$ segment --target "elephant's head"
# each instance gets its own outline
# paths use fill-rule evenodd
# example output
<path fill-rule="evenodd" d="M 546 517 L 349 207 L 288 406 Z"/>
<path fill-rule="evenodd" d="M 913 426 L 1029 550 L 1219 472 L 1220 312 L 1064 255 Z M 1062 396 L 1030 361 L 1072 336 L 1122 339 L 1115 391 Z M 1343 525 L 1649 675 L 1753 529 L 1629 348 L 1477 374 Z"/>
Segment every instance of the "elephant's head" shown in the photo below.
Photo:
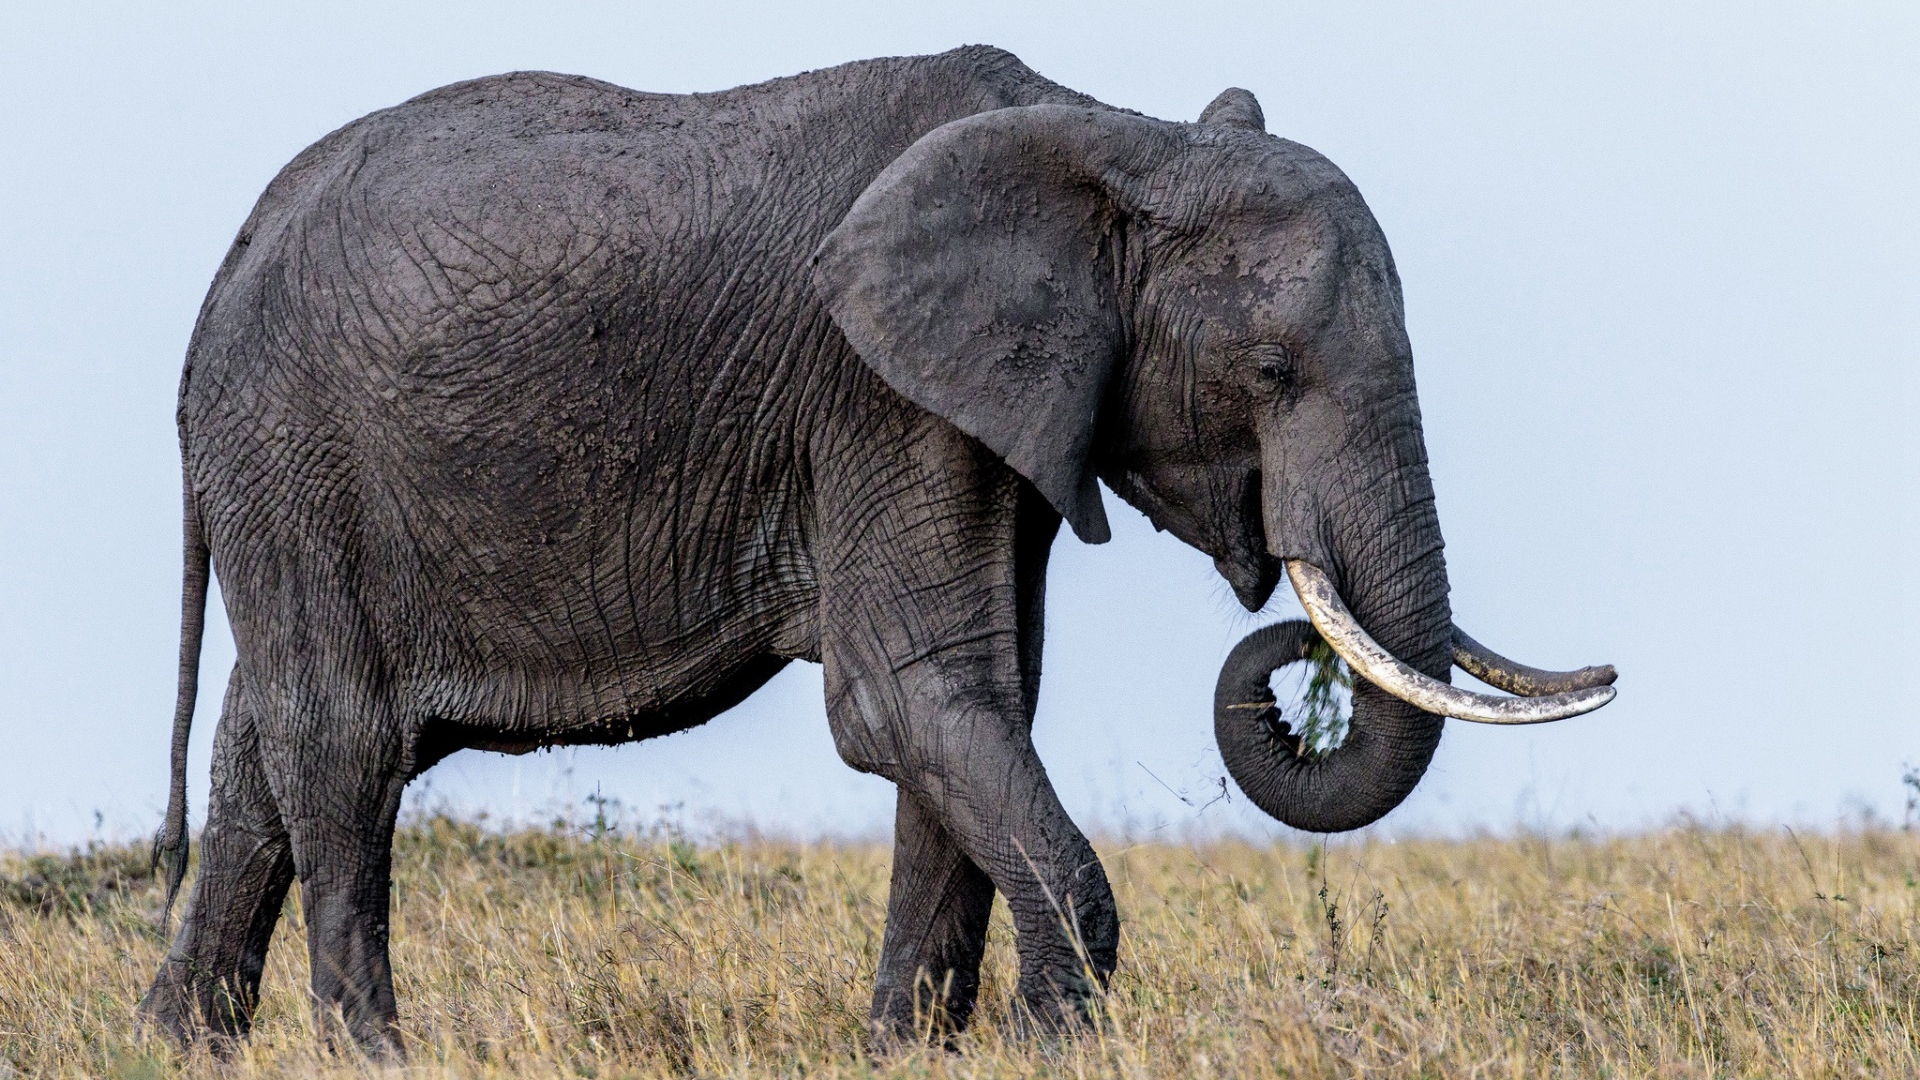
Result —
<path fill-rule="evenodd" d="M 1352 182 L 1314 150 L 1267 135 L 1252 94 L 1230 89 L 1194 124 L 1169 123 L 1106 109 L 1045 105 L 1001 109 L 950 123 L 921 138 L 868 187 L 816 254 L 816 281 L 853 348 L 897 391 L 976 437 L 1032 482 L 1085 542 L 1109 538 L 1096 477 L 1162 527 L 1209 555 L 1249 611 L 1263 607 L 1285 567 L 1322 636 L 1359 672 L 1347 740 L 1327 755 L 1301 753 L 1297 741 L 1274 737 L 1267 673 L 1303 655 L 1300 633 L 1255 635 L 1232 656 L 1221 680 L 1254 708 L 1221 711 L 1221 749 L 1238 784 L 1265 811 L 1299 828 L 1329 832 L 1367 825 L 1397 805 L 1420 779 L 1439 740 L 1443 714 L 1508 723 L 1558 719 L 1609 700 L 1611 668 L 1557 676 L 1516 667 L 1455 634 L 1398 277 L 1384 236 Z M 1501 688 L 1558 696 L 1511 699 L 1469 694 L 1446 683 L 1455 657 Z"/>

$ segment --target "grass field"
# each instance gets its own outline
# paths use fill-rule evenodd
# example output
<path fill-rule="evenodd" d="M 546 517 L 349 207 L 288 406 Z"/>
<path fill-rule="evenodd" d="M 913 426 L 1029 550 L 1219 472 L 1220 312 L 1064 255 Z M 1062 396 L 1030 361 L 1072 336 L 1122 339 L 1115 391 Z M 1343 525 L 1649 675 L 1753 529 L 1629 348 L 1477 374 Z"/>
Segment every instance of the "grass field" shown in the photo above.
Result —
<path fill-rule="evenodd" d="M 743 841 L 700 847 L 666 836 L 587 835 L 563 828 L 503 834 L 433 818 L 403 828 L 397 843 L 393 947 L 403 1025 L 412 1047 L 406 1075 L 589 1077 L 685 1075 L 1191 1077 L 1920 1076 L 1920 835 L 1890 830 L 1824 835 L 1684 827 L 1634 837 L 1337 843 L 1330 847 L 1257 847 L 1236 843 L 1105 845 L 1124 920 L 1120 967 L 1102 1004 L 1099 1030 L 1063 1042 L 1016 1042 L 1005 1035 L 1014 965 L 1010 927 L 997 912 L 978 1022 L 953 1053 L 930 1050 L 873 1063 L 863 1053 L 862 1029 L 884 915 L 886 847 Z M 100 847 L 69 857 L 0 857 L 0 1076 L 163 1076 L 212 1070 L 132 1031 L 132 1010 L 164 948 L 150 924 L 158 899 L 139 849 Z M 255 1039 L 223 1076 L 366 1075 L 366 1064 L 319 1053 L 302 991 L 307 969 L 297 892 L 273 947 Z"/>

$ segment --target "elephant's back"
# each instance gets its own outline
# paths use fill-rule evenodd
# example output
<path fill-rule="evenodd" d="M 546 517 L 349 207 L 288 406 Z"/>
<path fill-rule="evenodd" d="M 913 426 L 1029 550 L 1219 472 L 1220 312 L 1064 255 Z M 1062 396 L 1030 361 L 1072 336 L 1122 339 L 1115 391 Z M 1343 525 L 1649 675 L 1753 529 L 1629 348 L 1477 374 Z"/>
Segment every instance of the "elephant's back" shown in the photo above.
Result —
<path fill-rule="evenodd" d="M 805 182 L 814 215 L 830 226 L 866 183 L 921 135 L 948 121 L 995 108 L 1040 102 L 1095 105 L 1099 102 L 1048 81 L 1002 50 L 972 45 L 941 54 L 862 61 L 709 93 L 668 94 L 639 91 L 583 76 L 540 71 L 512 72 L 450 84 L 360 118 L 325 136 L 289 162 L 263 192 L 219 275 L 236 268 L 254 244 L 272 241 L 288 223 L 325 227 L 336 217 L 385 215 L 395 227 L 456 212 L 525 222 L 531 233 L 562 214 L 587 212 L 600 223 L 657 221 L 654 231 L 671 232 L 693 214 L 732 218 L 752 204 L 737 199 L 740 185 L 764 186 L 769 180 Z"/>
<path fill-rule="evenodd" d="M 688 129 L 681 97 L 642 93 L 575 76 L 523 71 L 448 86 L 352 122 L 315 143 L 286 166 L 260 197 L 211 286 L 189 348 L 182 388 L 182 421 L 210 436 L 209 428 L 326 428 L 344 439 L 369 430 L 399 432 L 422 423 L 450 431 L 501 400 L 520 408 L 551 394 L 578 360 L 632 341 L 609 331 L 615 323 L 647 323 L 646 298 L 663 293 L 665 267 L 712 262 L 692 257 L 711 242 L 713 211 L 735 199 L 723 153 Z M 629 364 L 657 358 L 658 349 L 628 349 Z"/>
<path fill-rule="evenodd" d="M 625 337 L 637 361 L 687 349 L 709 354 L 728 345 L 718 338 L 778 309 L 811 304 L 805 260 L 872 178 L 923 133 L 952 119 L 1011 104 L 1091 100 L 1049 82 L 1000 49 L 970 47 L 932 56 L 863 61 L 715 93 L 649 94 L 581 76 L 519 71 L 445 86 L 347 124 L 298 155 L 265 190 L 215 278 L 190 347 L 188 380 L 262 379 L 266 365 L 283 381 L 303 375 L 359 381 L 365 391 L 391 393 L 388 376 L 494 377 L 479 363 L 562 362 L 578 343 Z"/>

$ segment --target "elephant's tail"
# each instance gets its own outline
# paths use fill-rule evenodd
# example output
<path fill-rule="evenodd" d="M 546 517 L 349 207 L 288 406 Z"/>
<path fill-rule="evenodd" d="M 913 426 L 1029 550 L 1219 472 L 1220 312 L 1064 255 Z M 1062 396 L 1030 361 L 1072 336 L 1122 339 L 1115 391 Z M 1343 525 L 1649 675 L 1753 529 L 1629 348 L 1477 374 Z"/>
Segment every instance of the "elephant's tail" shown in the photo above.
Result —
<path fill-rule="evenodd" d="M 171 783 L 165 821 L 152 849 L 152 867 L 157 870 L 165 866 L 166 892 L 160 919 L 163 933 L 168 924 L 171 910 L 187 868 L 189 849 L 187 830 L 187 761 L 189 740 L 197 697 L 199 668 L 210 574 L 210 556 L 190 475 L 184 477 L 183 594 L 176 709 L 171 741 Z"/>

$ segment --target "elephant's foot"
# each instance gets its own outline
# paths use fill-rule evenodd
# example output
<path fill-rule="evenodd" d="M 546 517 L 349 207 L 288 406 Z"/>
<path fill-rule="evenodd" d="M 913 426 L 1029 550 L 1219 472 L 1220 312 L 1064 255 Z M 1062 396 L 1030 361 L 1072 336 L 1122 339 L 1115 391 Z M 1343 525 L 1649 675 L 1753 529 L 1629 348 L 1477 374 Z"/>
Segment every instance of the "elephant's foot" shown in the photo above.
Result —
<path fill-rule="evenodd" d="M 979 972 L 994 895 L 993 881 L 964 854 L 934 812 L 919 799 L 903 791 L 898 799 L 889 910 L 871 1013 L 871 1042 L 877 1053 L 948 1042 L 967 1025 L 977 997 Z"/>
<path fill-rule="evenodd" d="M 380 1065 L 405 1065 L 407 1057 L 395 1018 L 382 1016 L 372 1017 L 351 1017 L 336 1005 L 318 1013 L 317 1017 L 323 1044 L 332 1054 Z"/>
<path fill-rule="evenodd" d="M 947 969 L 938 984 L 923 967 L 909 986 L 892 986 L 885 980 L 877 984 L 870 1024 L 870 1048 L 875 1057 L 886 1057 L 931 1046 L 953 1049 L 957 1037 L 966 1027 L 974 1006 L 977 978 L 966 980 L 964 986 L 955 986 L 955 971 Z"/>
<path fill-rule="evenodd" d="M 1019 995 L 1012 1009 L 1009 1024 L 1015 1038 L 1043 1044 L 1093 1033 L 1098 1022 L 1100 987 L 1092 978 L 1084 977 L 1067 979 L 1064 986 L 1053 980 L 1023 980 Z M 1035 986 L 1028 983 L 1044 981 L 1044 985 Z"/>
<path fill-rule="evenodd" d="M 169 956 L 136 1009 L 139 1026 L 166 1035 L 183 1051 L 203 1044 L 220 1057 L 229 1057 L 250 1032 L 253 1003 L 236 991 L 231 981 L 213 975 L 188 960 Z"/>

